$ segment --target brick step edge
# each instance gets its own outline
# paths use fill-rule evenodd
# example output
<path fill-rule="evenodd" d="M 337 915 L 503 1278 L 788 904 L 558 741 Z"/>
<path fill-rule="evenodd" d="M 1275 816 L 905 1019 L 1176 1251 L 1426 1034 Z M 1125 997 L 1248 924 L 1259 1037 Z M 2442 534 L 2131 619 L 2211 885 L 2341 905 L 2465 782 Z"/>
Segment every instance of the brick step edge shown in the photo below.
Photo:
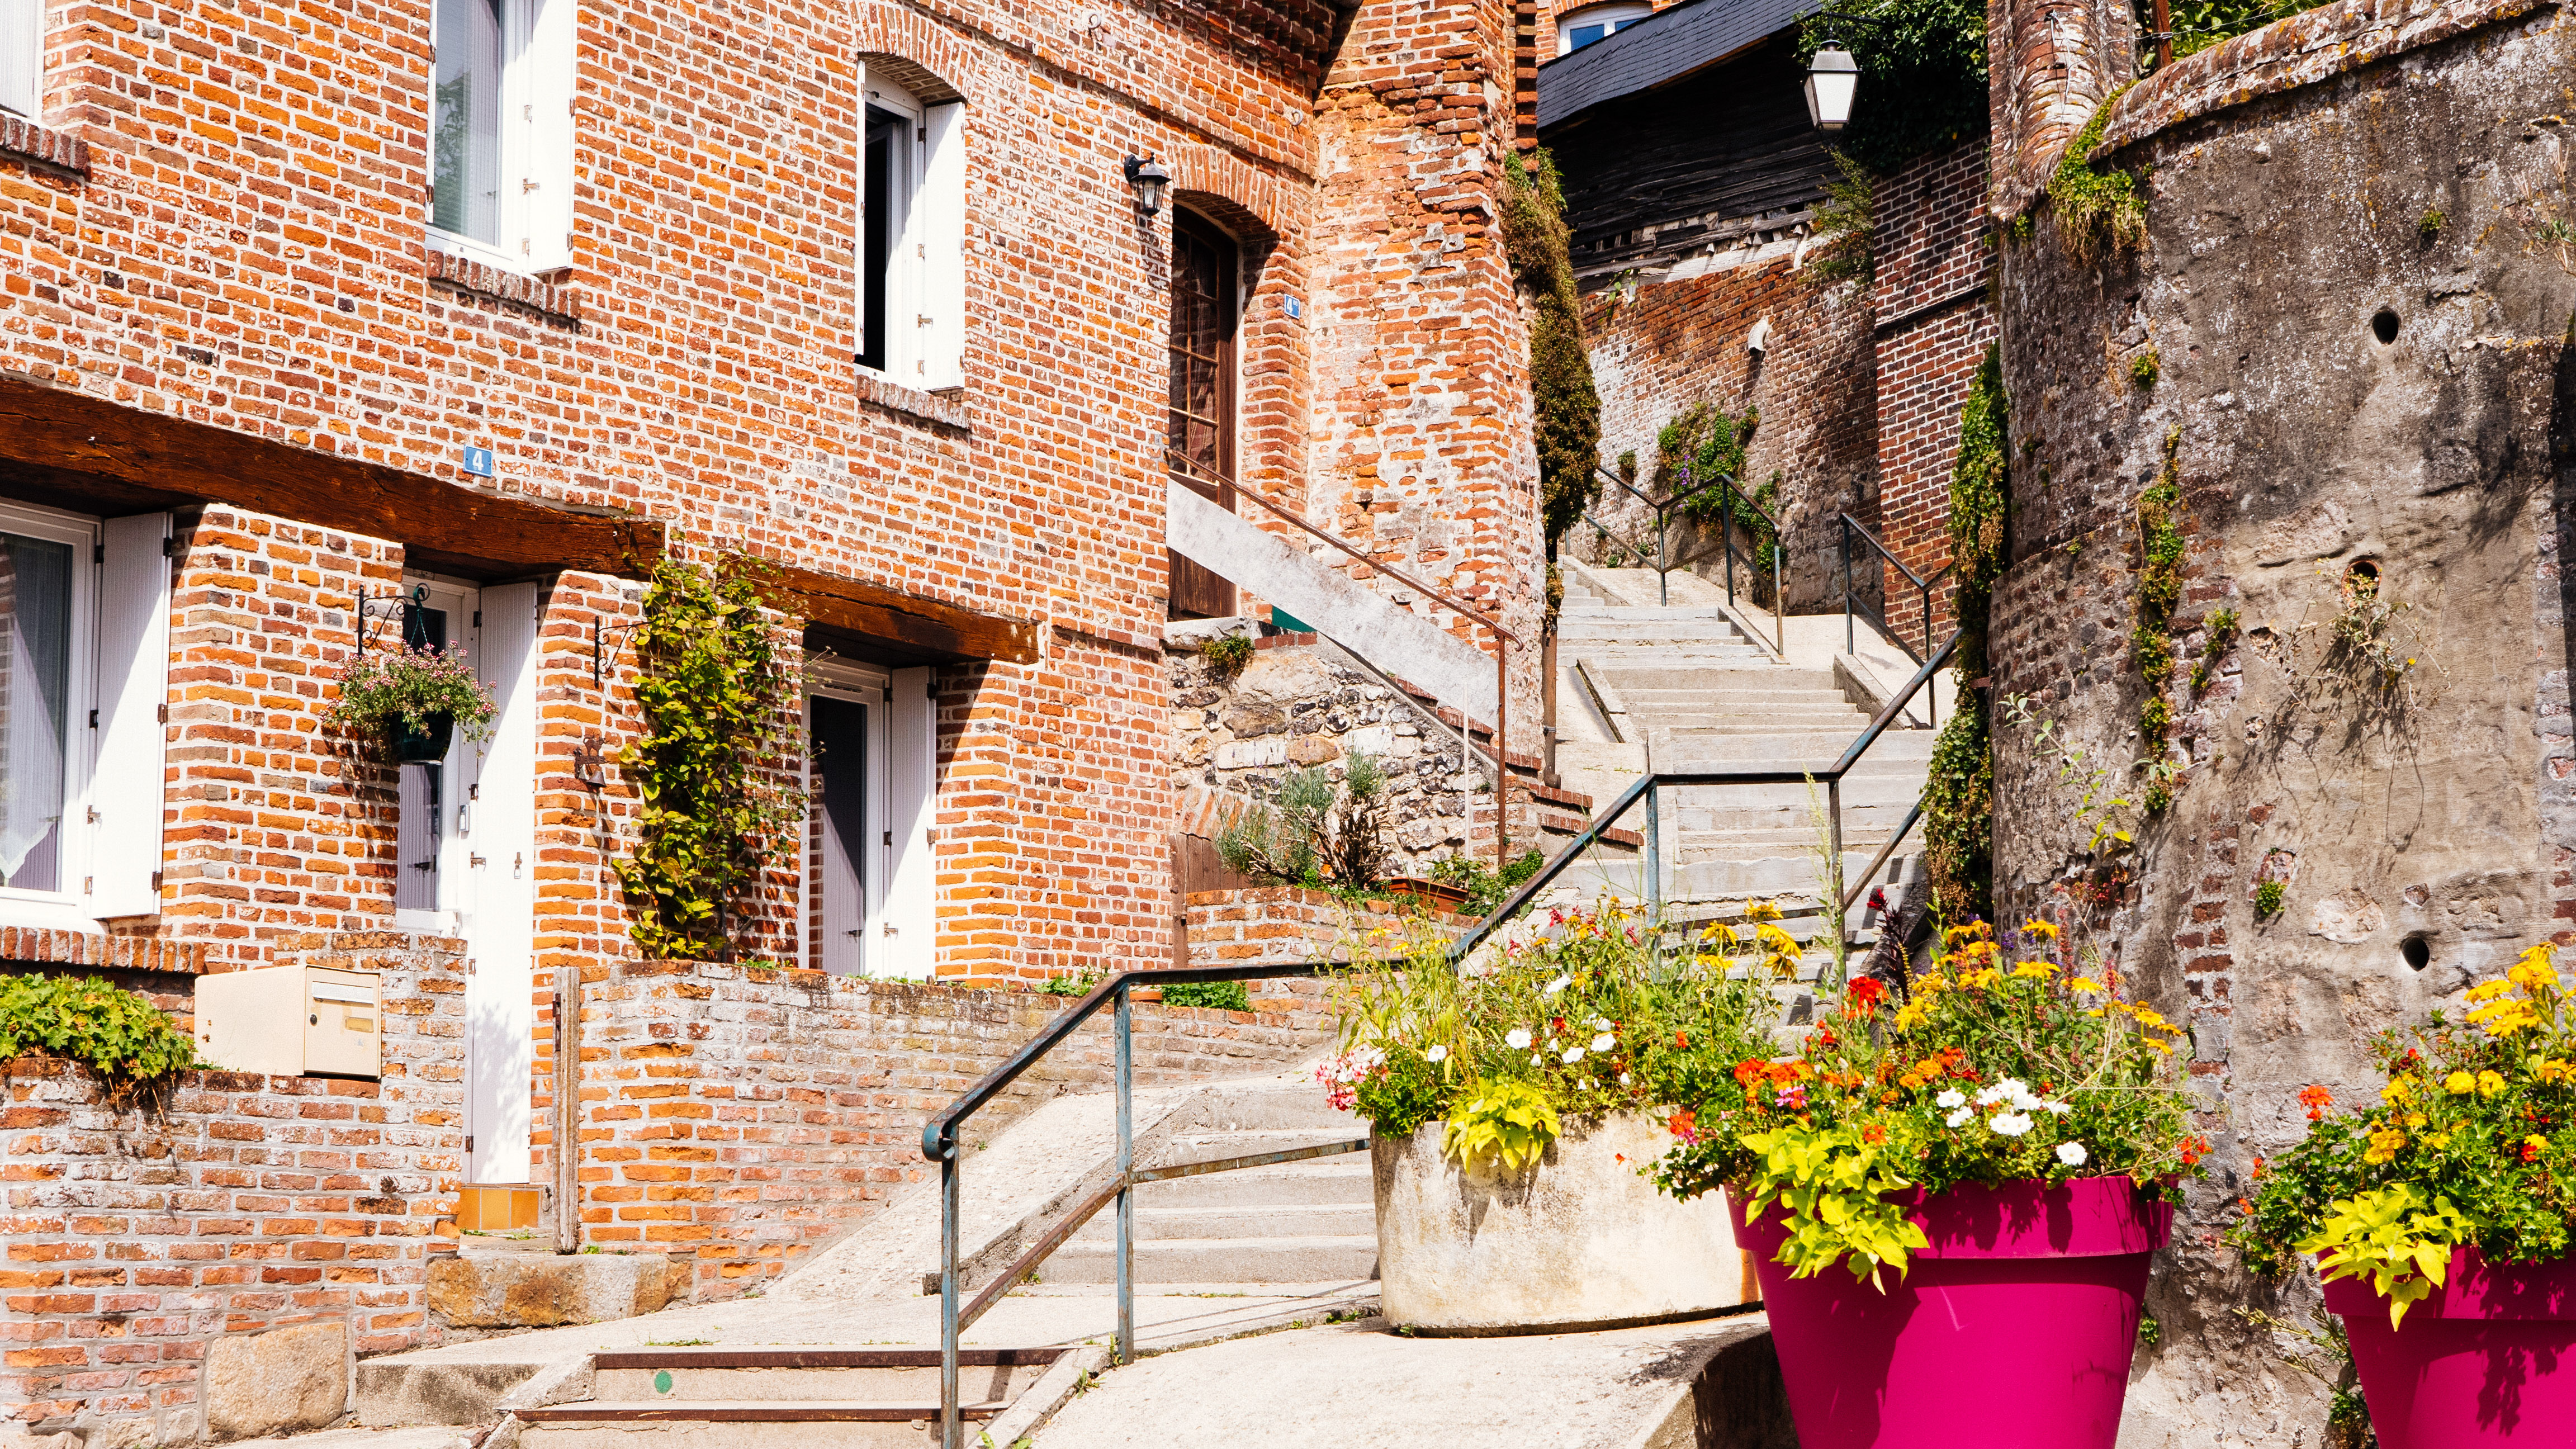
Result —
<path fill-rule="evenodd" d="M 1542 831 L 1569 836 L 1579 835 L 1591 825 L 1588 819 L 1570 816 L 1541 814 L 1538 823 Z M 1642 849 L 1645 840 L 1641 832 L 1613 826 L 1601 832 L 1599 839 L 1604 842 Z"/>

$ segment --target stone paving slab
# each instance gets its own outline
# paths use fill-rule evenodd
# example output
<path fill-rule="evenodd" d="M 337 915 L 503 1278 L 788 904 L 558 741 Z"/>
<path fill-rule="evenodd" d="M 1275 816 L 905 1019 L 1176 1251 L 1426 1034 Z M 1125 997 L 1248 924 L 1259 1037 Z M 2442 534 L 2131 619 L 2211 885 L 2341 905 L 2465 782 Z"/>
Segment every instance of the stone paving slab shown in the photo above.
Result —
<path fill-rule="evenodd" d="M 474 1431 L 443 1427 L 385 1429 L 351 1428 L 327 1430 L 284 1438 L 268 1438 L 230 1443 L 224 1449 L 473 1449 Z"/>
<path fill-rule="evenodd" d="M 1259 1444 L 1264 1449 L 1419 1449 L 1432 1444 L 1480 1449 L 1656 1449 L 1697 1444 L 1692 1386 L 1719 1350 L 1767 1332 L 1767 1319 L 1755 1313 L 1674 1325 L 1583 1334 L 1437 1339 L 1398 1336 L 1378 1319 L 1221 1343 L 1109 1370 L 1035 1434 L 1036 1449 L 1163 1449 L 1175 1445 Z"/>

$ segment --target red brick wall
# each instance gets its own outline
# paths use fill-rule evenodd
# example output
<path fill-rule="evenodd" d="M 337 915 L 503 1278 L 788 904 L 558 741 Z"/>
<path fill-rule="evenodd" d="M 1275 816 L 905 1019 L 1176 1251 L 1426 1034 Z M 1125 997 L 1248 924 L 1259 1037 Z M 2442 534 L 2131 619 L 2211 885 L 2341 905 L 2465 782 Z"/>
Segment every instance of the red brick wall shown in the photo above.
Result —
<path fill-rule="evenodd" d="M 1651 477 L 1659 429 L 1696 403 L 1705 402 L 1733 416 L 1757 406 L 1761 415 L 1744 471 L 1748 488 L 1779 475 L 1791 611 L 1812 612 L 1840 604 L 1836 514 L 1847 510 L 1868 523 L 1877 493 L 1869 297 L 1856 284 L 1826 284 L 1786 255 L 1689 278 L 1594 292 L 1587 300 L 1586 327 L 1602 409 L 1602 457 L 1610 462 L 1633 449 L 1642 477 Z M 1595 515 L 1644 548 L 1653 545 L 1653 516 L 1608 485 Z M 1699 538 L 1674 544 L 1676 556 L 1707 560 L 1700 572 L 1715 577 L 1721 543 L 1713 524 Z M 1578 558 L 1596 562 L 1604 554 L 1592 528 L 1577 524 L 1565 540 Z M 1746 343 L 1753 326 L 1767 318 L 1772 327 L 1768 349 L 1757 367 Z"/>
<path fill-rule="evenodd" d="M 1288 886 L 1194 893 L 1187 898 L 1186 910 L 1193 965 L 1302 964 L 1321 959 L 1347 960 L 1395 953 L 1410 936 L 1410 919 L 1419 915 L 1433 930 L 1453 938 L 1474 925 L 1475 919 L 1444 910 L 1423 914 L 1384 903 L 1349 905 L 1324 892 Z M 1256 984 L 1255 1005 L 1322 997 L 1323 981 L 1284 978 Z"/>
<path fill-rule="evenodd" d="M 691 1256 L 697 1297 L 728 1297 L 767 1282 L 931 1171 L 920 1153 L 922 1123 L 1027 1041 L 1069 1001 L 1033 992 L 870 981 L 795 970 L 652 961 L 620 963 L 587 988 L 583 1014 L 581 1210 L 585 1243 Z M 1135 1011 L 1137 1085 L 1162 1085 L 1275 1071 L 1312 1055 L 1329 1037 L 1332 1025 L 1316 1008 L 1314 982 L 1286 1009 L 1247 1013 L 1141 1006 Z M 1050 1055 L 974 1120 L 988 1130 L 1066 1089 L 1099 1090 L 1109 1085 L 1112 1044 L 1105 1018 Z"/>
<path fill-rule="evenodd" d="M 1947 534 L 1948 487 L 1957 452 L 1960 409 L 1998 324 L 1986 288 L 1992 261 L 1982 209 L 1986 173 L 1983 144 L 1971 143 L 1920 160 L 1879 183 L 1874 196 L 1876 275 L 1876 345 L 1880 538 L 1919 577 L 1930 579 L 1950 562 Z M 1884 570 L 1885 595 L 1899 636 L 1923 648 L 1921 598 L 1893 567 Z M 1933 638 L 1945 637 L 1955 623 L 1952 580 L 1943 579 L 1933 591 Z"/>
<path fill-rule="evenodd" d="M 371 933 L 277 938 L 277 953 L 308 964 L 383 973 L 384 1076 L 380 1082 L 188 1072 L 143 1107 L 111 1105 L 83 1068 L 27 1057 L 9 1065 L 0 1128 L 0 1244 L 7 1256 L 0 1273 L 0 1399 L 15 1422 L 86 1413 L 102 1420 L 103 1443 L 181 1443 L 197 1437 L 198 1373 L 209 1339 L 305 1322 L 345 1322 L 361 1355 L 422 1346 L 429 1333 L 424 1297 L 426 1259 L 454 1202 L 450 1188 L 461 1163 L 462 961 L 455 941 Z M 179 1016 L 191 1015 L 193 978 L 154 971 L 113 974 Z"/>

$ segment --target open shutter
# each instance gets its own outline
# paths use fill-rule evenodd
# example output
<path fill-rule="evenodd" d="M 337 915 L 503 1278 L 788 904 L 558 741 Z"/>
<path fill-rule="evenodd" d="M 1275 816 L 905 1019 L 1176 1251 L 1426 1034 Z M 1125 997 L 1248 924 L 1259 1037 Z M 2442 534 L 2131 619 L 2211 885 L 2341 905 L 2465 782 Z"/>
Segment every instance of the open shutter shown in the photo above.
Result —
<path fill-rule="evenodd" d="M 929 979 L 935 967 L 935 879 L 931 835 L 935 788 L 936 717 L 929 668 L 892 671 L 888 749 L 889 829 L 893 843 L 883 915 L 882 953 L 872 975 L 912 979 Z"/>
<path fill-rule="evenodd" d="M 475 1139 L 467 1167 L 471 1183 L 512 1184 L 529 1181 L 534 1017 L 533 1007 L 534 789 L 537 712 L 535 682 L 537 585 L 517 584 L 487 588 L 480 595 L 481 624 L 473 661 L 478 677 L 492 689 L 497 708 L 491 737 L 483 743 L 469 838 L 476 877 L 466 935 L 474 957 L 466 991 L 469 1134 Z"/>
<path fill-rule="evenodd" d="M 90 914 L 104 918 L 153 914 L 158 911 L 164 801 L 164 728 L 161 711 L 166 703 L 171 569 L 164 549 L 171 530 L 170 514 L 157 513 L 105 520 L 101 532 L 97 726 L 89 799 L 96 818 L 92 839 Z"/>
<path fill-rule="evenodd" d="M 526 173 L 520 213 L 525 228 L 520 261 L 531 271 L 543 272 L 573 265 L 572 236 L 574 217 L 575 132 L 573 111 L 577 90 L 578 0 L 530 0 L 529 39 L 519 61 L 524 79 L 515 91 L 526 109 L 522 113 Z"/>
<path fill-rule="evenodd" d="M 43 0 L 0 0 L 0 106 L 33 119 L 37 114 L 41 88 Z"/>
<path fill-rule="evenodd" d="M 930 390 L 961 386 L 964 342 L 964 267 L 963 248 L 965 181 L 964 104 L 952 103 L 927 107 L 924 175 L 915 202 L 913 232 L 919 244 L 922 313 L 931 320 L 920 328 L 923 366 L 920 385 Z"/>

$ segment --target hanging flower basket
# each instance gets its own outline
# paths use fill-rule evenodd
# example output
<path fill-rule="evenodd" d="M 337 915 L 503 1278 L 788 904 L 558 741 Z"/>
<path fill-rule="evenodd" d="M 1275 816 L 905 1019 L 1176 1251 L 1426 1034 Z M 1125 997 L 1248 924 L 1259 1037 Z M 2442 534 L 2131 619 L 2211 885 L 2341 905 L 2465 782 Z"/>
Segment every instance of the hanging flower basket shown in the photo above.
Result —
<path fill-rule="evenodd" d="M 389 723 L 387 737 L 393 759 L 398 763 L 437 763 L 444 760 L 450 749 L 456 721 L 452 714 L 441 713 L 428 716 L 418 723 L 398 718 Z"/>
<path fill-rule="evenodd" d="M 470 740 L 487 738 L 496 709 L 490 688 L 477 679 L 461 652 L 405 648 L 399 651 L 376 651 L 361 655 L 340 678 L 340 695 L 326 715 L 331 725 L 362 740 L 381 742 L 383 755 L 398 763 L 434 763 L 444 759 L 460 726 Z"/>
<path fill-rule="evenodd" d="M 1938 1195 L 1906 1194 L 1907 1216 L 1926 1236 L 1903 1277 L 1882 1273 L 1885 1292 L 1839 1268 L 1801 1278 L 1777 1261 L 1788 1227 L 1776 1208 L 1748 1225 L 1730 1194 L 1729 1211 L 1755 1264 L 1802 1449 L 2109 1449 L 2114 1446 L 2152 1253 L 2167 1241 L 2173 1209 L 2121 1177 L 1951 1187 Z"/>

